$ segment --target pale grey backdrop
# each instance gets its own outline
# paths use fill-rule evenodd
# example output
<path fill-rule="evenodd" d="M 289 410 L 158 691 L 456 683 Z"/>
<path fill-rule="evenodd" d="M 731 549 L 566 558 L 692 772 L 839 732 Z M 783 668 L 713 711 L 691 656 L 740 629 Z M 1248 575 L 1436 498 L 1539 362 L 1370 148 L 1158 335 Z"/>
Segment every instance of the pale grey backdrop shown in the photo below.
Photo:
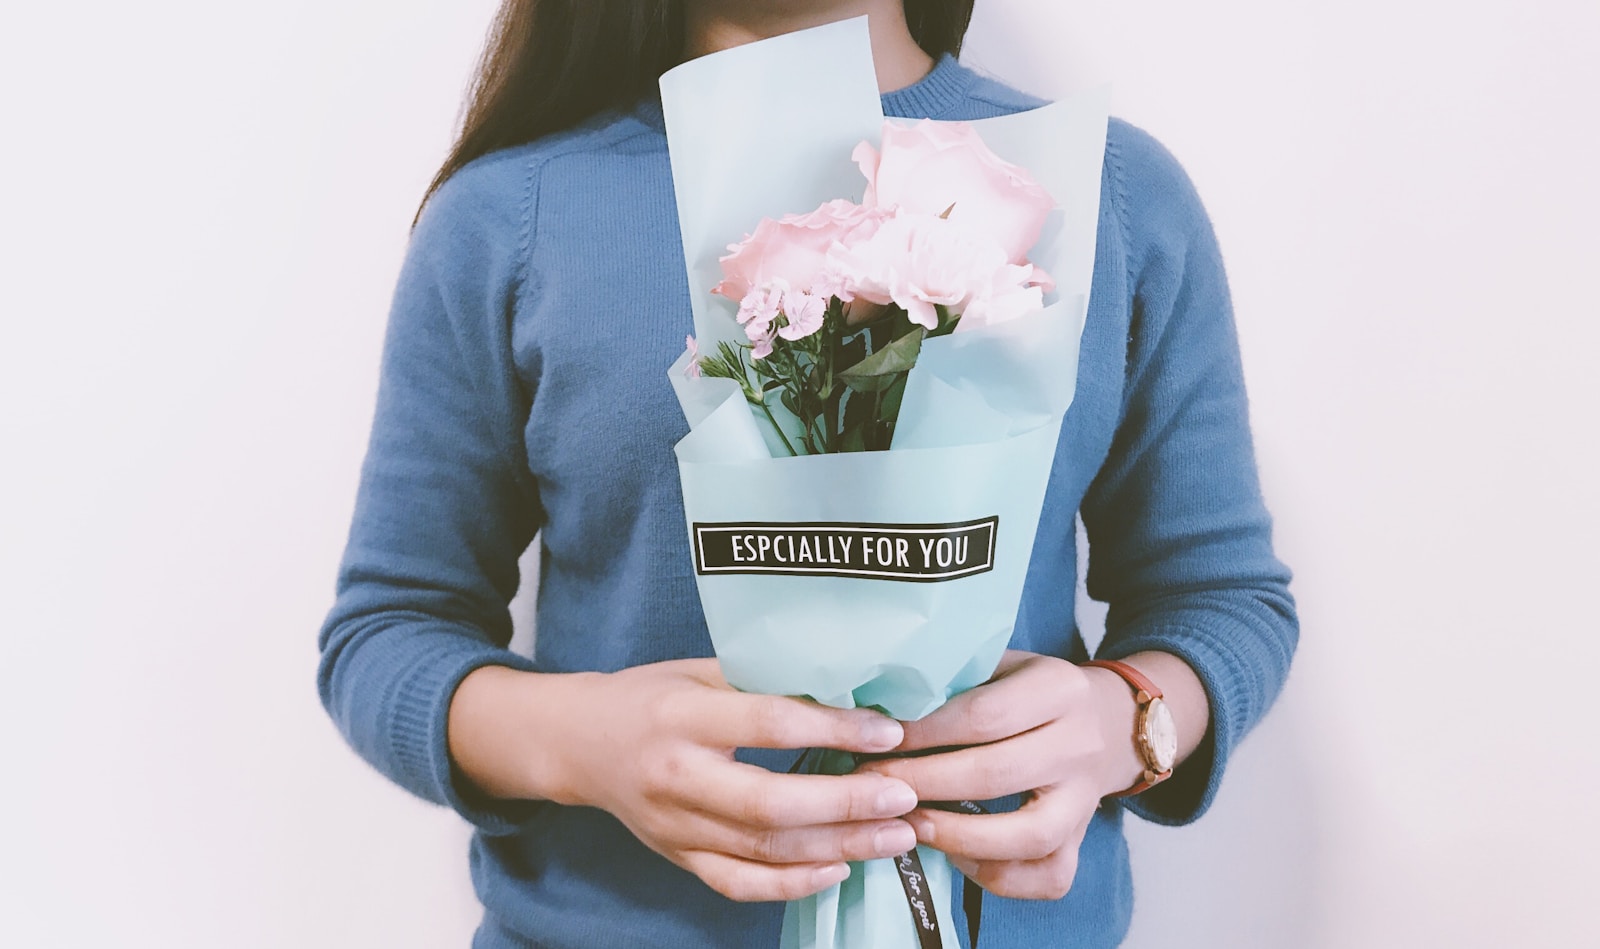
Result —
<path fill-rule="evenodd" d="M 370 417 L 383 324 L 414 203 L 441 157 L 493 2 L 285 0 L 269 5 L 89 2 L 9 6 L 0 16 L 0 113 L 6 120 L 0 223 L 0 582 L 7 596 L 1 650 L 0 945 L 35 947 L 434 949 L 465 945 L 476 918 L 459 819 L 405 797 L 347 751 L 314 697 L 314 633 L 329 604 Z M 1595 573 L 1595 373 L 1600 145 L 1594 121 L 1600 8 L 1585 0 L 1348 2 L 1326 7 L 1263 2 L 980 0 L 969 59 L 1041 94 L 1111 80 L 1116 111 L 1161 137 L 1190 171 L 1215 219 L 1234 287 L 1265 485 L 1303 610 L 1305 637 L 1285 699 L 1241 749 L 1214 811 L 1191 829 L 1131 828 L 1140 889 L 1133 947 L 1498 947 L 1561 941 L 1588 930 L 1596 761 L 1585 683 L 1600 656 L 1583 594 Z"/>

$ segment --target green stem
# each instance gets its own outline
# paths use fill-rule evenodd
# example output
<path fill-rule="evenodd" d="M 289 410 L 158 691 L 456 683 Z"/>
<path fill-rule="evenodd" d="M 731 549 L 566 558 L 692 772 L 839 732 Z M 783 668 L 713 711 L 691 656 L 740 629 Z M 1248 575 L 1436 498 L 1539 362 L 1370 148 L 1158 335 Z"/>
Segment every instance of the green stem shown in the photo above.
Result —
<path fill-rule="evenodd" d="M 742 348 L 738 352 L 739 367 L 741 371 L 740 380 L 740 385 L 748 402 L 760 408 L 767 418 L 791 457 L 799 455 L 774 417 L 762 394 L 753 389 L 749 383 L 749 370 L 744 359 L 744 352 Z"/>
<path fill-rule="evenodd" d="M 829 333 L 822 344 L 825 378 L 825 389 L 828 394 L 824 403 L 824 420 L 827 428 L 830 452 L 839 452 L 839 421 L 837 415 L 839 393 L 835 386 L 833 373 L 836 354 L 836 333 Z"/>
<path fill-rule="evenodd" d="M 873 392 L 873 407 L 871 417 L 871 426 L 870 430 L 873 436 L 869 448 L 878 449 L 881 441 L 879 437 L 882 417 L 882 390 Z"/>
<path fill-rule="evenodd" d="M 799 456 L 771 412 L 764 399 L 752 398 L 749 389 L 746 394 L 748 400 L 759 406 L 782 441 L 791 456 Z"/>

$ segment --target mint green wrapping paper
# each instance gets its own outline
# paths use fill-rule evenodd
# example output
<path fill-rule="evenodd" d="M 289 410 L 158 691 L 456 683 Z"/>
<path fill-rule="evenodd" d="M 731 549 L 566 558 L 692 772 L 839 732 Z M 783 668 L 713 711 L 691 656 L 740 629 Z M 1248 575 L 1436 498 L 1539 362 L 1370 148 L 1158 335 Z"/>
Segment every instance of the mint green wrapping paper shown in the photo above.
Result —
<path fill-rule="evenodd" d="M 891 451 L 788 457 L 730 380 L 686 377 L 687 352 L 669 372 L 692 431 L 676 447 L 700 597 L 714 647 L 727 681 L 745 691 L 808 697 L 835 707 L 873 706 L 902 721 L 922 718 L 959 692 L 988 680 L 1010 640 L 1061 425 L 1075 386 L 1079 342 L 1092 273 L 1109 93 L 1103 88 L 1029 112 L 972 123 L 997 155 L 1032 172 L 1057 203 L 1031 258 L 1057 281 L 1042 311 L 1005 323 L 927 340 L 910 374 Z M 882 120 L 864 17 L 697 58 L 662 77 L 661 87 L 697 337 L 705 351 L 718 340 L 743 340 L 731 303 L 708 292 L 722 278 L 718 258 L 766 216 L 805 212 L 832 198 L 860 199 L 865 183 L 848 155 L 859 140 L 878 141 Z M 781 945 L 786 949 L 918 949 L 918 934 L 893 860 L 853 864 L 850 879 L 813 897 L 787 904 Z M 918 847 L 944 947 L 958 947 L 950 906 L 956 876 L 937 850 Z M 775 537 L 764 571 L 788 542 L 789 566 L 804 573 L 718 572 L 711 545 L 732 541 L 733 558 L 750 554 L 763 531 Z M 967 547 L 938 547 L 927 527 L 992 521 Z M 970 571 L 945 580 L 918 574 L 949 550 L 965 550 Z M 811 552 L 811 562 L 792 562 L 801 546 Z M 887 558 L 862 561 L 867 545 Z"/>
<path fill-rule="evenodd" d="M 833 707 L 876 706 L 902 721 L 922 718 L 954 694 L 988 679 L 1009 641 L 1061 418 L 1045 416 L 1028 430 L 982 444 L 773 459 L 759 438 L 749 407 L 735 390 L 712 416 L 677 446 L 683 494 L 690 523 L 743 522 L 878 524 L 945 524 L 997 517 L 992 571 L 945 581 L 924 583 L 830 576 L 752 575 L 698 576 L 700 595 L 717 654 L 728 682 L 746 691 L 808 696 Z M 748 433 L 737 437 L 751 454 L 730 460 L 723 431 L 745 421 Z M 905 554 L 920 562 L 925 553 L 913 544 Z M 989 411 L 970 413 L 987 429 Z"/>

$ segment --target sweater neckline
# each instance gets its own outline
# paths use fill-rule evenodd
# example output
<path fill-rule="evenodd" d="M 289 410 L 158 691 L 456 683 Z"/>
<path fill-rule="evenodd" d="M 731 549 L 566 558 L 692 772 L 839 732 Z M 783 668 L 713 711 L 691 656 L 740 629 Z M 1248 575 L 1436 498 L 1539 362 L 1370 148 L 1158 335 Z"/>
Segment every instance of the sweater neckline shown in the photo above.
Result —
<path fill-rule="evenodd" d="M 885 115 L 900 118 L 937 118 L 950 112 L 967 97 L 972 87 L 976 74 L 962 66 L 953 54 L 945 53 L 939 56 L 930 72 L 912 85 L 884 94 L 880 98 Z"/>
<path fill-rule="evenodd" d="M 929 73 L 913 84 L 881 95 L 880 100 L 884 115 L 899 118 L 937 118 L 954 110 L 970 93 L 976 74 L 960 64 L 954 55 L 945 52 L 936 61 Z M 641 99 L 633 111 L 636 116 L 657 131 L 665 131 L 662 105 L 658 91 Z"/>

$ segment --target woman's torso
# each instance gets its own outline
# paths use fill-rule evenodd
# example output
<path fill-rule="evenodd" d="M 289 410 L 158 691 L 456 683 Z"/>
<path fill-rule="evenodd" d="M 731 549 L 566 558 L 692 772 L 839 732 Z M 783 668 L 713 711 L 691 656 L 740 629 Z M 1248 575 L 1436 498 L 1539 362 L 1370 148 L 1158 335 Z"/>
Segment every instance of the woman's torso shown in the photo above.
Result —
<path fill-rule="evenodd" d="M 569 133 L 495 154 L 458 173 L 494 178 L 481 183 L 527 203 L 529 233 L 524 280 L 515 298 L 511 336 L 517 375 L 531 406 L 524 430 L 528 469 L 536 480 L 543 515 L 534 658 L 544 672 L 610 671 L 644 663 L 713 655 L 695 587 L 673 445 L 689 431 L 666 374 L 693 328 L 660 108 L 648 103 L 631 114 L 608 116 Z M 489 913 L 474 947 L 729 946 L 776 945 L 782 904 L 733 904 L 652 852 L 605 812 L 549 804 L 516 836 L 474 838 L 473 881 Z M 1075 514 L 1089 484 L 1106 457 L 1119 418 L 1131 305 L 1111 167 L 1107 168 L 1092 300 L 1081 350 L 1077 396 L 1064 425 L 1012 648 L 1087 659 L 1072 618 L 1077 569 Z M 984 916 L 984 949 L 1059 944 L 1109 947 L 1122 939 L 1131 911 L 1131 883 L 1117 805 L 1097 811 L 1082 851 L 1078 880 L 1065 900 L 1044 904 L 988 898 Z M 1030 107 L 1035 101 L 966 71 L 948 59 L 908 95 L 884 97 L 886 113 L 973 120 Z M 787 767 L 792 754 L 742 755 L 767 767 Z M 1113 140 L 1127 127 L 1113 121 Z"/>

